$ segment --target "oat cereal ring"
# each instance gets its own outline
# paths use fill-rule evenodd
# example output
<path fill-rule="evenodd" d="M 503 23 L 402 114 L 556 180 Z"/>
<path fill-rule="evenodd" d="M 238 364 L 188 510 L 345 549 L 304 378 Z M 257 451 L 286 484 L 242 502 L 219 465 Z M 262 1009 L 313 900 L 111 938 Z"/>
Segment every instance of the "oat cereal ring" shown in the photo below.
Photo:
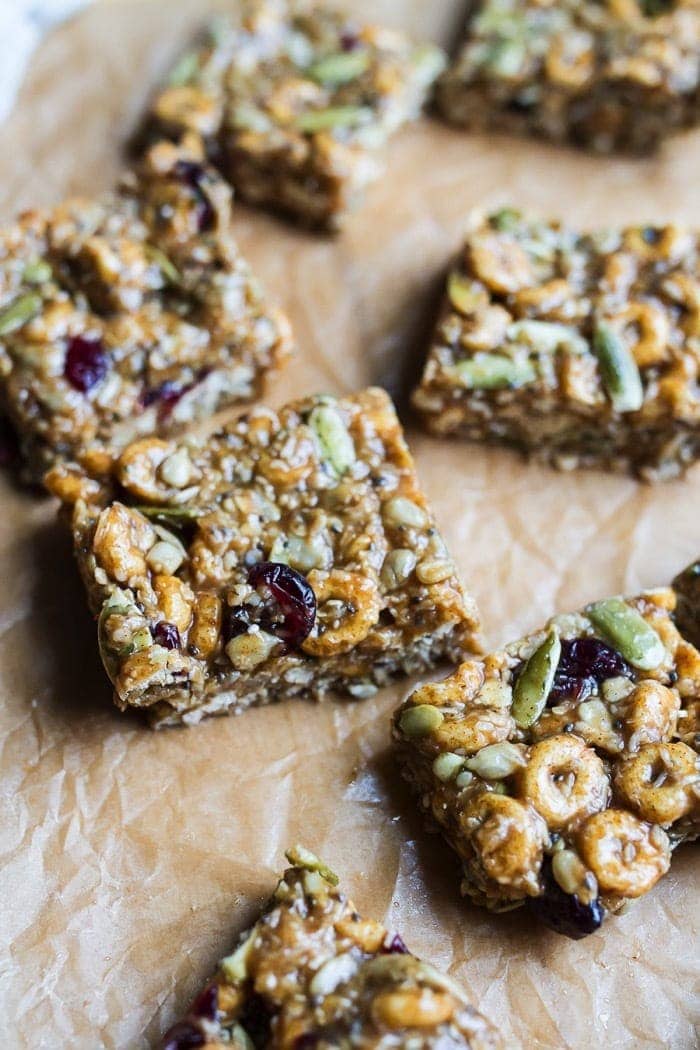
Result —
<path fill-rule="evenodd" d="M 178 446 L 174 443 L 156 438 L 150 437 L 132 443 L 121 456 L 118 463 L 117 474 L 120 482 L 130 495 L 154 503 L 177 503 L 186 501 L 192 491 L 185 491 L 194 479 L 194 467 L 184 446 Z"/>
<path fill-rule="evenodd" d="M 698 803 L 700 795 L 700 776 L 699 761 L 695 752 L 683 742 L 661 744 L 644 745 L 636 755 L 619 765 L 615 779 L 616 788 L 627 803 L 644 819 L 657 824 L 668 825 L 687 815 Z"/>
<path fill-rule="evenodd" d="M 602 891 L 630 898 L 640 897 L 653 887 L 670 866 L 670 845 L 667 834 L 659 827 L 640 820 L 624 810 L 611 808 L 590 817 L 578 832 L 578 844 L 583 861 L 595 876 Z"/>
<path fill-rule="evenodd" d="M 545 823 L 534 810 L 514 798 L 492 792 L 483 792 L 467 805 L 460 817 L 460 824 L 486 876 L 514 896 L 537 895 L 539 890 L 538 877 L 547 836 Z"/>
<path fill-rule="evenodd" d="M 474 754 L 486 746 L 507 740 L 515 728 L 515 724 L 509 712 L 503 710 L 479 708 L 454 718 L 446 717 L 434 732 L 434 739 L 444 748 L 450 751 L 463 751 L 468 754 Z"/>
<path fill-rule="evenodd" d="M 381 607 L 380 597 L 375 581 L 357 572 L 338 570 L 327 572 L 312 570 L 308 576 L 308 581 L 315 593 L 318 611 L 314 628 L 301 647 L 311 656 L 325 656 L 349 652 L 365 639 L 378 620 Z"/>
<path fill-rule="evenodd" d="M 666 687 L 654 680 L 642 680 L 629 694 L 621 706 L 622 712 L 621 723 L 627 742 L 627 751 L 635 752 L 642 744 L 669 741 L 675 731 L 680 707 L 680 698 L 677 692 Z"/>
<path fill-rule="evenodd" d="M 559 734 L 539 742 L 532 748 L 526 765 L 519 775 L 519 795 L 530 803 L 544 819 L 550 829 L 556 831 L 576 824 L 606 806 L 610 792 L 609 780 L 603 763 L 593 749 L 586 746 L 583 740 L 572 734 Z"/>

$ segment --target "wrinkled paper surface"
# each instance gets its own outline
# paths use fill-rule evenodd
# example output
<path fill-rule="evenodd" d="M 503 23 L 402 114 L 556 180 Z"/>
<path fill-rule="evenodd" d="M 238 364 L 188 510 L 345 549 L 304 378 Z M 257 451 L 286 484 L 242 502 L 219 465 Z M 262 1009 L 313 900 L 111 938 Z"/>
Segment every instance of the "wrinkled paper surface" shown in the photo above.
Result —
<path fill-rule="evenodd" d="M 153 733 L 136 717 L 118 715 L 99 662 L 95 634 L 52 502 L 15 490 L 2 478 L 0 528 L 0 1044 L 8 1049 L 149 1047 L 187 1003 L 272 889 L 287 846 L 299 840 L 326 858 L 362 910 L 400 930 L 413 951 L 452 973 L 513 1042 L 531 1050 L 596 1047 L 688 1050 L 696 1045 L 699 1003 L 697 846 L 679 850 L 669 874 L 653 892 L 597 935 L 576 944 L 537 928 L 520 912 L 495 918 L 462 902 L 454 858 L 437 837 L 425 833 L 388 749 L 388 717 L 410 682 L 361 703 L 291 703 L 185 729 Z M 273 218 L 238 207 L 238 238 L 272 292 L 290 310 L 301 354 L 269 391 L 274 403 L 312 391 L 348 392 L 371 382 L 385 385 L 401 402 L 420 362 L 437 304 L 444 266 L 459 243 L 469 209 L 512 201 L 583 225 L 652 220 L 699 223 L 700 133 L 677 137 L 657 160 L 612 161 L 505 138 L 474 137 L 428 121 L 399 135 L 387 153 L 389 173 L 336 241 L 298 231 Z M 663 583 L 700 552 L 700 467 L 684 481 L 654 488 L 594 472 L 563 475 L 528 465 L 509 452 L 429 439 L 408 424 L 418 469 L 463 576 L 480 601 L 488 643 L 507 641 L 552 614 L 608 593 Z M 114 181 L 121 147 L 156 80 L 210 3 L 115 0 L 89 9 L 42 44 L 12 116 L 0 129 L 0 209 L 5 220 L 21 207 L 57 201 L 68 192 L 99 192 Z M 356 7 L 446 42 L 459 21 L 456 3 L 367 2 Z"/>

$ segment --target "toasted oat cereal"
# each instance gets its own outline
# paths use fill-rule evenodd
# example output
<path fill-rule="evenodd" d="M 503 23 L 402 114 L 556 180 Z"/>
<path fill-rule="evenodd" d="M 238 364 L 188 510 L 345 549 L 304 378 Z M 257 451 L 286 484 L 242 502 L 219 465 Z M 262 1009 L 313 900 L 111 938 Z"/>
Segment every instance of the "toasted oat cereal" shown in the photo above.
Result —
<path fill-rule="evenodd" d="M 485 218 L 475 218 L 462 251 L 448 277 L 446 298 L 420 383 L 412 400 L 431 432 L 508 443 L 558 467 L 596 466 L 633 472 L 650 481 L 680 475 L 700 454 L 700 397 L 697 390 L 700 359 L 700 258 L 697 233 L 674 226 L 643 226 L 585 234 L 505 208 Z"/>
<path fill-rule="evenodd" d="M 182 57 L 151 106 L 144 138 L 198 136 L 243 199 L 284 211 L 309 224 L 336 227 L 381 170 L 380 149 L 399 126 L 417 117 L 433 82 L 445 64 L 442 52 L 432 44 L 416 43 L 394 29 L 359 22 L 355 17 L 303 0 L 245 0 L 236 11 L 212 24 L 200 45 Z"/>
<path fill-rule="evenodd" d="M 70 505 L 76 555 L 98 625 L 101 652 L 119 707 L 147 707 L 155 724 L 195 723 L 204 716 L 298 695 L 318 697 L 339 691 L 356 698 L 369 696 L 394 675 L 422 670 L 445 658 L 456 660 L 473 645 L 478 618 L 474 602 L 464 594 L 454 566 L 423 495 L 391 401 L 384 391 L 370 389 L 349 398 L 312 397 L 275 412 L 260 407 L 209 438 L 174 440 L 144 438 L 127 447 L 106 476 L 89 480 L 79 468 L 60 466 L 47 479 L 52 491 Z"/>
<path fill-rule="evenodd" d="M 551 0 L 482 0 L 470 6 L 466 40 L 457 58 L 439 82 L 438 99 L 443 114 L 454 123 L 479 130 L 490 129 L 538 135 L 556 141 L 568 141 L 604 153 L 616 150 L 637 153 L 651 153 L 672 131 L 700 122 L 700 5 L 697 0 Z"/>
<path fill-rule="evenodd" d="M 162 1050 L 185 1050 L 192 1047 L 280 1050 L 387 1050 L 401 1047 L 416 1050 L 497 1050 L 504 1045 L 496 1029 L 473 1005 L 455 982 L 409 952 L 399 934 L 390 933 L 380 922 L 361 918 L 351 901 L 337 888 L 338 878 L 311 852 L 299 845 L 286 853 L 291 866 L 285 871 L 270 902 L 255 925 L 244 934 L 236 951 L 222 960 L 213 979 L 198 996 L 185 1018 L 168 1030 L 161 1043 Z"/>
<path fill-rule="evenodd" d="M 164 143 L 152 149 L 137 170 L 127 174 L 117 192 L 98 200 L 74 199 L 49 210 L 28 212 L 0 235 L 0 390 L 3 406 L 17 430 L 30 475 L 37 480 L 57 461 L 84 458 L 93 466 L 141 434 L 171 432 L 208 415 L 223 406 L 258 396 L 267 373 L 286 359 L 291 343 L 288 320 L 267 302 L 232 237 L 230 226 L 231 190 L 197 152 Z"/>
<path fill-rule="evenodd" d="M 648 892 L 669 868 L 672 849 L 700 834 L 700 738 L 697 715 L 700 696 L 700 653 L 675 625 L 676 593 L 670 587 L 628 599 L 612 598 L 592 603 L 579 613 L 556 616 L 542 629 L 482 658 L 467 661 L 447 680 L 418 688 L 394 715 L 394 735 L 405 774 L 425 810 L 458 855 L 463 869 L 462 892 L 493 911 L 528 905 L 541 922 L 570 937 L 583 937 L 598 928 L 607 913 Z"/>

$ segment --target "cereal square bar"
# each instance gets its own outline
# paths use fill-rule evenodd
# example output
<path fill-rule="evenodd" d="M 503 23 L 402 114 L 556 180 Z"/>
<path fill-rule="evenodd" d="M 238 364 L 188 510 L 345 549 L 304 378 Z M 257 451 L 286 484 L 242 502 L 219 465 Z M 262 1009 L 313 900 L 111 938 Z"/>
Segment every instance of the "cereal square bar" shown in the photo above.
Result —
<path fill-rule="evenodd" d="M 648 892 L 669 868 L 673 848 L 700 834 L 700 652 L 680 634 L 674 620 L 676 592 L 668 587 L 629 599 L 611 598 L 593 603 L 577 614 L 556 616 L 542 629 L 480 659 L 468 660 L 447 680 L 417 689 L 395 715 L 394 732 L 405 774 L 423 806 L 457 854 L 463 869 L 462 892 L 491 910 L 507 910 L 527 903 L 539 921 L 575 939 L 597 930 L 607 913 Z"/>
<path fill-rule="evenodd" d="M 650 153 L 673 131 L 700 122 L 700 5 L 697 0 L 569 0 L 553 4 L 545 0 L 482 0 L 471 6 L 466 41 L 453 64 L 440 80 L 438 95 L 440 109 L 450 121 L 476 130 L 491 129 L 539 135 L 555 141 L 568 141 L 599 152 Z"/>
<path fill-rule="evenodd" d="M 444 65 L 443 53 L 432 44 L 417 44 L 400 32 L 375 25 L 363 25 L 352 16 L 299 0 L 245 0 L 235 15 L 214 22 L 199 47 L 183 56 L 153 103 L 145 128 L 146 140 L 160 135 L 177 139 L 192 134 L 204 139 L 208 151 L 243 199 L 287 212 L 310 225 L 335 227 L 380 172 L 379 150 L 397 128 L 418 116 L 434 81 Z"/>
<path fill-rule="evenodd" d="M 291 866 L 285 871 L 263 913 L 232 954 L 222 960 L 212 980 L 196 998 L 185 1018 L 165 1033 L 160 1050 L 186 1050 L 193 1047 L 244 1050 L 260 1047 L 294 1050 L 335 1050 L 346 1048 L 410 1047 L 416 1050 L 500 1050 L 504 1045 L 495 1027 L 473 1006 L 455 982 L 409 952 L 399 934 L 389 932 L 380 922 L 360 917 L 352 902 L 338 888 L 338 877 L 309 851 L 299 845 L 286 853 Z"/>
<path fill-rule="evenodd" d="M 559 467 L 594 466 L 630 471 L 651 481 L 681 474 L 700 454 L 700 258 L 698 233 L 672 226 L 646 226 L 584 234 L 504 208 L 485 219 L 475 218 L 460 256 L 449 275 L 445 302 L 413 403 L 433 433 L 509 443 Z"/>
<path fill-rule="evenodd" d="M 298 695 L 321 697 L 333 690 L 364 698 L 395 675 L 423 670 L 445 657 L 455 661 L 472 646 L 479 621 L 473 601 L 464 595 L 454 566 L 425 501 L 391 401 L 384 391 L 372 389 L 341 400 L 319 395 L 274 411 L 260 408 L 210 437 L 180 441 L 146 437 L 126 448 L 107 477 L 91 481 L 74 468 L 60 467 L 47 478 L 52 491 L 75 507 L 72 516 L 76 555 L 99 626 L 100 650 L 120 707 L 149 707 L 154 724 L 195 723 L 204 716 Z"/>
<path fill-rule="evenodd" d="M 92 465 L 141 434 L 175 430 L 231 403 L 258 396 L 266 373 L 285 359 L 290 349 L 290 328 L 284 316 L 267 302 L 230 234 L 230 187 L 196 155 L 163 143 L 151 150 L 138 170 L 126 175 L 118 191 L 100 200 L 75 199 L 46 211 L 27 212 L 0 235 L 0 395 L 4 410 L 16 427 L 30 474 L 37 480 L 58 460 L 86 457 Z"/>

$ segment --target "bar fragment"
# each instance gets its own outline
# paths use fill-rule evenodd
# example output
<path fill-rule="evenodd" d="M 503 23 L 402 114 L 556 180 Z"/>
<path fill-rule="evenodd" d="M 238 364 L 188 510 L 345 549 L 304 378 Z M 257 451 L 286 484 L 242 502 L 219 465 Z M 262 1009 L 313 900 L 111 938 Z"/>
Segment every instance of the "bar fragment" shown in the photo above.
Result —
<path fill-rule="evenodd" d="M 49 210 L 28 212 L 0 235 L 0 395 L 3 409 L 18 433 L 28 475 L 37 482 L 57 461 L 83 459 L 93 469 L 140 434 L 174 432 L 232 403 L 251 400 L 260 394 L 266 374 L 284 362 L 291 350 L 290 326 L 284 314 L 268 303 L 230 233 L 231 196 L 229 187 L 196 151 L 164 143 L 151 149 L 138 169 L 126 174 L 118 190 L 100 200 L 74 199 Z"/>
<path fill-rule="evenodd" d="M 201 44 L 183 56 L 153 103 L 143 132 L 146 141 L 163 136 L 178 140 L 192 135 L 204 141 L 209 154 L 244 200 L 290 214 L 308 225 L 335 228 L 362 197 L 365 187 L 381 174 L 381 148 L 400 126 L 418 117 L 434 81 L 444 66 L 444 54 L 433 44 L 415 42 L 396 30 L 359 22 L 354 16 L 301 0 L 246 0 L 236 11 L 210 25 Z"/>
<path fill-rule="evenodd" d="M 185 1017 L 167 1032 L 160 1045 L 162 1050 L 185 1050 L 192 1047 L 280 1050 L 334 1050 L 346 1048 L 414 1047 L 418 1050 L 495 1050 L 505 1047 L 496 1029 L 471 1003 L 456 982 L 410 954 L 399 935 L 391 933 L 379 922 L 361 917 L 350 900 L 338 889 L 338 878 L 311 851 L 299 846 L 287 852 L 289 864 L 264 912 L 233 953 L 222 960 L 212 981 L 202 990 Z"/>
<path fill-rule="evenodd" d="M 448 679 L 418 688 L 395 714 L 393 731 L 402 767 L 423 808 L 457 854 L 463 872 L 462 892 L 476 903 L 497 912 L 527 905 L 540 922 L 576 940 L 598 929 L 605 916 L 650 891 L 669 868 L 672 850 L 700 834 L 700 654 L 674 624 L 678 596 L 671 586 L 627 599 L 611 598 L 593 603 L 578 613 L 556 616 L 541 629 L 482 658 L 468 660 Z"/>
<path fill-rule="evenodd" d="M 604 4 L 590 0 L 567 0 L 554 4 L 539 0 L 482 0 L 470 6 L 465 42 L 457 57 L 438 83 L 438 102 L 443 115 L 453 123 L 478 131 L 499 131 L 540 136 L 556 142 L 569 142 L 600 153 L 651 154 L 673 131 L 697 125 L 700 120 L 700 6 L 696 0 L 613 0 Z"/>
<path fill-rule="evenodd" d="M 474 217 L 463 248 L 448 277 L 446 296 L 422 377 L 413 397 L 414 405 L 432 433 L 509 444 L 561 469 L 589 466 L 630 472 L 652 482 L 683 474 L 700 455 L 700 397 L 697 380 L 700 363 L 700 262 L 698 233 L 675 226 L 639 226 L 587 234 L 505 208 L 484 218 Z"/>
<path fill-rule="evenodd" d="M 61 466 L 47 478 L 52 491 L 72 507 L 75 553 L 99 627 L 100 650 L 120 707 L 146 707 L 155 725 L 198 722 L 202 717 L 294 696 L 323 698 L 332 691 L 363 699 L 396 675 L 421 671 L 446 658 L 454 663 L 475 646 L 479 620 L 473 600 L 465 595 L 421 489 L 391 401 L 383 390 L 370 389 L 348 398 L 312 397 L 275 412 L 260 407 L 209 438 L 141 439 L 124 450 L 109 475 L 90 480 L 79 468 Z"/>

